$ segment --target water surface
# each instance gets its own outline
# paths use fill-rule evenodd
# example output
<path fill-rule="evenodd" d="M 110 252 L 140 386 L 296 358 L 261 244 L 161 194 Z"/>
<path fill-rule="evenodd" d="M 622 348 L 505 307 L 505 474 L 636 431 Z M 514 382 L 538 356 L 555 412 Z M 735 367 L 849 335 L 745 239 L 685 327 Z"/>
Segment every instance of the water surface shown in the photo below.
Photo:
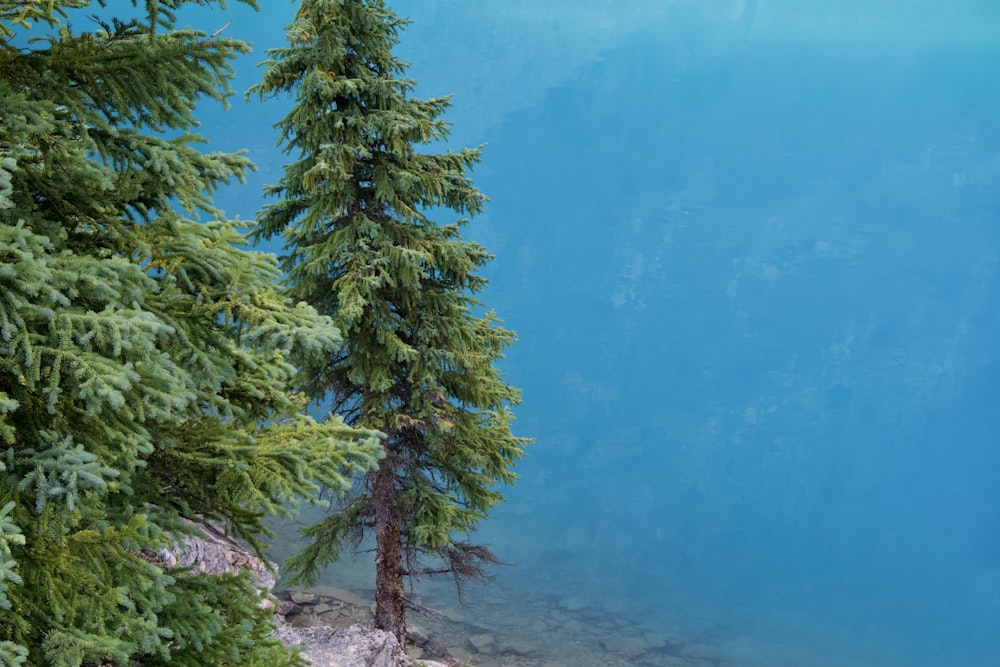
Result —
<path fill-rule="evenodd" d="M 462 620 L 506 634 L 540 620 L 546 626 L 552 650 L 534 663 L 587 654 L 611 664 L 599 641 L 602 634 L 663 631 L 732 665 L 928 667 L 995 665 L 1000 654 L 1000 494 L 996 485 L 1000 335 L 1000 5 L 988 1 L 774 0 L 478 2 L 406 0 L 393 5 L 414 20 L 400 48 L 423 95 L 454 93 L 454 145 L 488 144 L 475 180 L 493 201 L 468 232 L 496 253 L 487 301 L 522 336 L 503 366 L 511 381 L 525 391 L 516 431 L 538 439 L 509 498 L 479 534 L 510 562 L 490 588 L 470 589 Z M 203 129 L 219 147 L 248 149 L 261 168 L 248 189 L 227 191 L 221 201 L 229 211 L 250 219 L 261 202 L 246 193 L 278 178 L 285 158 L 275 151 L 269 127 L 287 102 L 207 112 Z M 294 5 L 270 2 L 260 15 L 234 8 L 229 33 L 264 47 L 278 44 Z M 673 665 L 674 656 L 652 650 L 620 664 Z M 330 569 L 329 580 L 365 586 L 353 565 Z M 423 593 L 440 606 L 456 606 L 446 586 L 432 585 Z M 258 53 L 240 65 L 240 86 L 253 84 Z"/>

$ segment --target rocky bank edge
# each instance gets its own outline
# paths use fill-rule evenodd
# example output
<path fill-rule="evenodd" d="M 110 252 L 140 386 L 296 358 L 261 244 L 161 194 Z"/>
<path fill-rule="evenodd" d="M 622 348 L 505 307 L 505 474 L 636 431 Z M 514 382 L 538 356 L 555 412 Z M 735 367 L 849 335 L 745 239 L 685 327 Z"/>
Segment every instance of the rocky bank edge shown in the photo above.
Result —
<path fill-rule="evenodd" d="M 287 624 L 280 624 L 274 635 L 288 646 L 304 646 L 301 656 L 317 667 L 450 667 L 449 663 L 427 660 L 410 661 L 393 635 L 384 631 L 370 629 L 358 624 L 338 629 L 327 626 L 318 626 L 302 628 L 294 628 Z"/>
<path fill-rule="evenodd" d="M 293 627 L 286 622 L 281 612 L 292 608 L 285 604 L 275 609 L 275 637 L 290 646 L 303 647 L 301 655 L 315 667 L 452 667 L 456 663 L 425 660 L 411 661 L 392 634 L 379 630 L 370 629 L 359 624 L 337 629 L 327 626 Z M 204 534 L 202 538 L 185 537 L 174 549 L 156 554 L 157 562 L 166 567 L 191 567 L 197 571 L 213 574 L 249 572 L 253 575 L 260 589 L 267 591 L 269 596 L 262 598 L 261 605 L 271 608 L 278 606 L 271 592 L 275 584 L 276 564 L 266 563 L 211 524 L 199 525 Z"/>

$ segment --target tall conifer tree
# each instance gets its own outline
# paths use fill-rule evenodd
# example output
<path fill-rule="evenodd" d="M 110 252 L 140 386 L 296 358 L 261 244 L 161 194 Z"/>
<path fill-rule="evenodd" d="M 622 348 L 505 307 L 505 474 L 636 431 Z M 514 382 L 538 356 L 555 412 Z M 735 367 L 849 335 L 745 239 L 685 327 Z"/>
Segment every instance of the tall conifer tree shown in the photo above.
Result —
<path fill-rule="evenodd" d="M 482 576 L 496 558 L 489 550 L 468 540 L 468 534 L 503 497 L 497 486 L 515 481 L 512 468 L 528 441 L 512 436 L 510 407 L 519 401 L 519 392 L 504 381 L 495 364 L 516 337 L 474 298 L 488 282 L 476 272 L 492 258 L 483 247 L 460 237 L 465 218 L 453 224 L 437 224 L 430 216 L 448 209 L 464 216 L 480 212 L 486 198 L 472 183 L 468 172 L 481 157 L 478 149 L 433 153 L 422 148 L 448 136 L 448 125 L 440 117 L 449 105 L 449 98 L 418 99 L 410 95 L 415 82 L 401 77 L 407 66 L 391 53 L 405 24 L 380 0 L 303 0 L 288 33 L 289 47 L 271 51 L 262 82 L 251 91 L 263 97 L 292 92 L 295 101 L 291 112 L 277 124 L 285 150 L 296 158 L 268 194 L 277 199 L 259 214 L 257 240 L 283 234 L 287 255 L 282 259 L 292 296 L 307 301 L 334 320 L 345 338 L 344 350 L 321 361 L 303 360 L 304 388 L 318 401 L 331 404 L 351 424 L 383 432 L 385 455 L 377 471 L 367 473 L 339 510 L 306 531 L 314 543 L 288 565 L 309 581 L 316 576 L 318 566 L 335 558 L 345 539 L 355 542 L 371 532 L 376 544 L 376 625 L 404 640 L 405 577 L 435 572 L 452 574 L 460 585 L 464 578 Z"/>
<path fill-rule="evenodd" d="M 274 290 L 281 275 L 272 258 L 237 248 L 245 240 L 211 203 L 211 194 L 222 182 L 241 178 L 250 165 L 239 155 L 199 152 L 192 109 L 200 98 L 226 99 L 231 59 L 247 47 L 238 41 L 173 28 L 174 12 L 185 0 L 145 0 L 139 19 L 96 21 L 91 32 L 74 32 L 65 21 L 69 9 L 87 7 L 87 0 L 0 1 L 0 665 L 286 665 L 300 662 L 270 636 L 270 618 L 248 576 L 213 577 L 174 569 L 147 558 L 193 530 L 187 521 L 215 520 L 259 548 L 263 515 L 283 512 L 288 502 L 323 485 L 343 489 L 381 454 L 377 438 L 334 420 L 320 425 L 302 413 L 307 402 L 290 385 L 296 371 L 287 358 L 325 360 L 342 342 L 328 318 Z"/>

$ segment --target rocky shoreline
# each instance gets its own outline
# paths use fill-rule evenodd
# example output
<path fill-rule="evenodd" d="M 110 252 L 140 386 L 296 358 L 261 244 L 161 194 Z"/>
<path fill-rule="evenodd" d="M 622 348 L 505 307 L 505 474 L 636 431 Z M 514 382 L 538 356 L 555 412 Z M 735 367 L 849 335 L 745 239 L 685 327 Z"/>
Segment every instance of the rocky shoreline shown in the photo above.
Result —
<path fill-rule="evenodd" d="M 378 630 L 373 630 L 359 624 L 337 629 L 327 626 L 296 628 L 279 622 L 274 635 L 287 645 L 302 648 L 300 655 L 314 667 L 462 667 L 455 661 L 449 660 L 445 662 L 428 660 L 411 661 L 391 634 Z"/>
<path fill-rule="evenodd" d="M 683 642 L 670 635 L 638 628 L 579 597 L 571 596 L 544 601 L 512 600 L 505 596 L 495 602 L 507 610 L 508 619 L 495 616 L 492 608 L 477 609 L 476 620 L 471 620 L 461 611 L 446 608 L 426 616 L 410 613 L 417 623 L 408 627 L 405 655 L 396 654 L 396 662 L 313 662 L 314 667 L 356 667 L 394 667 L 401 665 L 436 667 L 634 667 L 724 667 L 729 662 L 709 645 L 697 642 Z M 287 632 L 303 632 L 307 638 L 327 638 L 330 632 L 338 632 L 336 641 L 360 643 L 369 646 L 369 655 L 388 654 L 387 644 L 399 648 L 393 637 L 378 631 L 367 630 L 373 617 L 367 591 L 326 586 L 276 591 Z M 508 616 L 512 604 L 518 604 L 524 614 L 515 619 Z"/>
<path fill-rule="evenodd" d="M 640 627 L 584 597 L 540 595 L 530 597 L 497 587 L 483 593 L 472 618 L 468 610 L 422 608 L 423 615 L 410 611 L 405 652 L 391 634 L 372 629 L 373 611 L 370 591 L 319 585 L 308 589 L 275 588 L 276 564 L 267 564 L 213 526 L 203 526 L 204 538 L 185 538 L 172 552 L 155 555 L 166 568 L 178 565 L 209 573 L 251 571 L 263 593 L 262 606 L 275 607 L 275 637 L 288 645 L 302 647 L 302 655 L 315 667 L 568 667 L 723 667 L 730 663 L 711 646 L 689 637 L 685 642 L 659 628 Z"/>
<path fill-rule="evenodd" d="M 155 554 L 143 554 L 146 559 L 164 568 L 183 567 L 210 574 L 250 572 L 262 594 L 261 606 L 275 609 L 275 637 L 287 645 L 303 648 L 301 655 L 315 667 L 462 667 L 460 663 L 441 653 L 442 661 L 426 659 L 420 646 L 430 647 L 429 640 L 417 632 L 409 639 L 415 647 L 406 653 L 392 634 L 369 628 L 371 616 L 363 599 L 344 590 L 319 588 L 305 591 L 274 590 L 278 565 L 262 560 L 216 525 L 205 522 L 196 526 L 202 533 L 201 537 L 184 536 L 174 547 Z M 412 661 L 410 656 L 422 658 L 417 664 Z"/>
<path fill-rule="evenodd" d="M 449 654 L 446 649 L 431 641 L 429 635 L 412 625 L 407 631 L 407 648 L 403 651 L 392 634 L 370 628 L 372 618 L 371 605 L 350 591 L 332 587 L 319 586 L 309 589 L 289 589 L 277 591 L 276 596 L 280 602 L 278 610 L 276 636 L 288 645 L 306 647 L 302 655 L 316 667 L 398 667 L 413 665 L 417 667 L 460 667 L 462 662 Z"/>

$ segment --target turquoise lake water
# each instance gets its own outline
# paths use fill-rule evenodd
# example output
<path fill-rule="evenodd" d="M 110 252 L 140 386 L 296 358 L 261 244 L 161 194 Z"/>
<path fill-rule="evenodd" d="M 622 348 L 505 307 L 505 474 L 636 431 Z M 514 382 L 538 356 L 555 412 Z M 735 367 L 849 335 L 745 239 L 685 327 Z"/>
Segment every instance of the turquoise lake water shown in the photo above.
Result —
<path fill-rule="evenodd" d="M 1000 663 L 1000 342 L 1000 4 L 993 0 L 575 0 L 406 0 L 392 6 L 413 20 L 399 49 L 424 96 L 453 93 L 454 145 L 488 145 L 474 178 L 493 201 L 468 231 L 496 254 L 487 301 L 522 337 L 503 365 L 510 380 L 524 390 L 516 431 L 538 441 L 519 469 L 521 480 L 479 533 L 508 563 L 491 586 L 471 589 L 463 621 L 513 635 L 541 620 L 552 649 L 537 664 L 563 654 L 600 660 L 598 634 L 663 631 L 727 665 L 823 667 L 994 667 Z M 270 128 L 285 106 L 236 103 L 229 113 L 205 108 L 203 130 L 217 149 L 247 148 L 261 169 L 246 187 L 223 192 L 220 202 L 229 213 L 252 219 L 262 183 L 277 181 L 283 161 Z M 254 84 L 261 49 L 279 45 L 295 4 L 268 0 L 263 11 L 197 12 L 191 22 L 254 42 L 258 52 L 240 63 L 238 87 Z M 329 581 L 364 588 L 366 566 L 346 564 L 329 572 Z M 431 584 L 424 593 L 436 606 L 457 606 L 446 585 Z M 653 651 L 620 664 L 674 665 L 673 657 Z"/>

